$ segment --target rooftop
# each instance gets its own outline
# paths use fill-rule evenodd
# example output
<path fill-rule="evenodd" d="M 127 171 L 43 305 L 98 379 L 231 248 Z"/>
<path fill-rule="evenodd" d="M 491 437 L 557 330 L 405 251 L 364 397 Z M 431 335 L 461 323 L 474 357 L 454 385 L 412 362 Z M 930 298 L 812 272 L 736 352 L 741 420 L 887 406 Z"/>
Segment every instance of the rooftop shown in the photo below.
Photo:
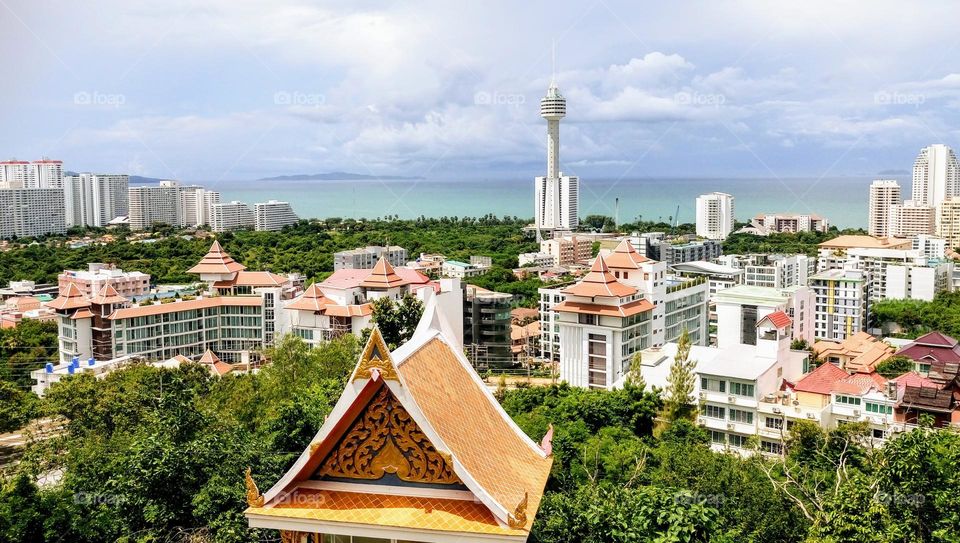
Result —
<path fill-rule="evenodd" d="M 908 249 L 912 248 L 912 240 L 901 238 L 882 238 L 866 235 L 841 235 L 836 238 L 823 242 L 818 246 L 822 249 L 839 249 L 862 248 L 904 248 Z"/>
<path fill-rule="evenodd" d="M 716 303 L 736 303 L 740 304 L 744 303 L 762 305 L 778 305 L 784 303 L 790 299 L 788 295 L 784 294 L 783 290 L 771 287 L 765 287 L 745 285 L 739 285 L 719 291 L 715 296 Z"/>

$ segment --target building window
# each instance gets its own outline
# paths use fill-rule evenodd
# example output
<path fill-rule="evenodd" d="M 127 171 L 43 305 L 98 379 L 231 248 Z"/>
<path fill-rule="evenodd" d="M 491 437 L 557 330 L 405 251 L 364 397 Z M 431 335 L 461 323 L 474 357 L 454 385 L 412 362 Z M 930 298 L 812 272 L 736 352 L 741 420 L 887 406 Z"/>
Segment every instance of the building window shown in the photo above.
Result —
<path fill-rule="evenodd" d="M 725 408 L 709 404 L 705 406 L 704 412 L 704 416 L 709 418 L 720 419 L 724 419 L 726 412 Z"/>
<path fill-rule="evenodd" d="M 739 423 L 746 424 L 753 424 L 753 414 L 752 412 L 736 409 L 730 409 L 729 414 L 729 420 Z"/>
<path fill-rule="evenodd" d="M 870 402 L 865 402 L 865 409 L 868 413 L 872 413 L 890 415 L 892 414 L 893 410 L 892 406 L 886 405 Z"/>
<path fill-rule="evenodd" d="M 724 393 L 726 392 L 726 382 L 722 380 L 706 378 L 701 378 L 701 389 L 708 391 Z"/>
<path fill-rule="evenodd" d="M 761 440 L 760 446 L 762 451 L 772 454 L 782 454 L 783 450 L 782 444 L 765 440 Z"/>
<path fill-rule="evenodd" d="M 857 406 L 861 405 L 861 399 L 857 397 L 841 395 L 835 395 L 835 402 L 839 404 L 849 405 L 853 405 Z"/>
<path fill-rule="evenodd" d="M 579 318 L 579 323 L 587 325 L 598 325 L 598 319 L 597 315 L 587 314 L 578 314 Z"/>
<path fill-rule="evenodd" d="M 734 434 L 729 434 L 728 438 L 728 442 L 731 447 L 735 447 L 742 448 L 746 445 L 747 438 L 745 436 Z"/>
<path fill-rule="evenodd" d="M 767 416 L 769 417 L 765 417 L 765 427 L 769 429 L 779 430 L 783 430 L 783 419 L 779 417 L 771 417 Z"/>
<path fill-rule="evenodd" d="M 754 397 L 754 385 L 745 383 L 731 382 L 730 385 L 731 390 L 731 394 L 739 396 L 748 397 Z"/>
<path fill-rule="evenodd" d="M 710 434 L 711 442 L 715 444 L 726 444 L 726 433 L 714 430 L 710 430 Z"/>

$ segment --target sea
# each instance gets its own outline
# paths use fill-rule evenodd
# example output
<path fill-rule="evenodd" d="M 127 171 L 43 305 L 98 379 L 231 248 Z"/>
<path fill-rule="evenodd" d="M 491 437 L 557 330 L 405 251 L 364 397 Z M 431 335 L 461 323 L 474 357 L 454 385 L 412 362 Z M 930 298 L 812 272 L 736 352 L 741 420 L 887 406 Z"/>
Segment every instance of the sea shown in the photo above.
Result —
<path fill-rule="evenodd" d="M 786 178 L 581 178 L 579 216 L 604 215 L 618 218 L 620 222 L 647 220 L 687 223 L 695 222 L 695 200 L 698 195 L 716 191 L 729 193 L 735 197 L 735 217 L 742 222 L 762 213 L 811 213 L 820 215 L 839 228 L 865 228 L 867 224 L 869 185 L 877 176 L 862 177 Z M 221 192 L 222 201 L 237 200 L 252 203 L 273 200 L 289 202 L 301 218 L 380 218 L 392 216 L 403 218 L 454 216 L 461 217 L 476 217 L 488 214 L 526 218 L 533 216 L 534 179 L 500 179 L 353 180 L 349 181 L 321 180 L 297 181 L 293 180 L 193 182 Z M 885 176 L 899 180 L 904 194 L 910 194 L 909 177 Z"/>

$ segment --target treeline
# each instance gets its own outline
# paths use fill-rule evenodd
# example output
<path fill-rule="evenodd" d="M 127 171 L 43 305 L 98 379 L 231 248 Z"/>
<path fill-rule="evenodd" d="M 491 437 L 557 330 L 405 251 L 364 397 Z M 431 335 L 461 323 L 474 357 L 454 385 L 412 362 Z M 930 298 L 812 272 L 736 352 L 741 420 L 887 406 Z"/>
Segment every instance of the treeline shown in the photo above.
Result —
<path fill-rule="evenodd" d="M 938 294 L 932 301 L 927 301 L 911 299 L 891 300 L 882 300 L 874 303 L 871 307 L 872 326 L 879 327 L 894 323 L 899 326 L 899 331 L 893 332 L 904 337 L 914 338 L 931 331 L 939 331 L 954 337 L 960 337 L 960 292 L 946 292 Z"/>
<path fill-rule="evenodd" d="M 731 234 L 723 243 L 723 253 L 728 254 L 748 254 L 753 253 L 776 254 L 805 254 L 811 256 L 816 256 L 819 244 L 842 235 L 864 235 L 868 233 L 862 229 L 846 229 L 840 230 L 832 226 L 827 232 L 774 233 L 767 236 L 758 236 L 750 234 Z"/>

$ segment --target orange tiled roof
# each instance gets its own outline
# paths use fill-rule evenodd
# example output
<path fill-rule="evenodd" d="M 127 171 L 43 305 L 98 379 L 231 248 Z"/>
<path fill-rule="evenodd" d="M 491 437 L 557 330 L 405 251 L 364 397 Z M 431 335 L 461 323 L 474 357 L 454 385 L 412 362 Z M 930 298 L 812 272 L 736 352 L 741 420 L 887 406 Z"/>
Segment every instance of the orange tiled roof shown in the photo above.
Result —
<path fill-rule="evenodd" d="M 652 310 L 654 307 L 650 301 L 645 299 L 639 299 L 620 306 L 616 306 L 579 302 L 567 300 L 553 306 L 553 310 L 563 312 L 567 312 L 587 314 L 592 314 L 604 316 L 626 317 Z"/>
<path fill-rule="evenodd" d="M 221 376 L 225 375 L 233 371 L 234 367 L 232 365 L 218 360 L 211 365 L 211 369 L 216 375 Z"/>
<path fill-rule="evenodd" d="M 214 364 L 221 361 L 213 351 L 208 349 L 202 356 L 199 361 L 199 363 L 204 364 Z"/>
<path fill-rule="evenodd" d="M 330 316 L 347 317 L 366 316 L 372 314 L 372 304 L 368 303 L 357 305 L 336 305 L 332 304 L 327 306 L 326 309 L 325 314 Z"/>
<path fill-rule="evenodd" d="M 844 394 L 861 395 L 872 389 L 882 390 L 886 383 L 886 379 L 882 376 L 874 372 L 875 373 L 857 373 L 849 375 L 833 384 L 832 392 Z"/>
<path fill-rule="evenodd" d="M 845 358 L 845 370 L 852 372 L 871 373 L 877 364 L 885 360 L 894 354 L 894 350 L 891 346 L 867 333 L 860 331 L 850 336 L 840 343 L 829 341 L 819 341 L 814 344 L 813 348 L 818 357 L 822 359 L 827 359 L 832 356 Z"/>
<path fill-rule="evenodd" d="M 639 254 L 632 245 L 629 240 L 625 239 L 618 244 L 618 246 L 606 257 L 606 263 L 610 268 L 623 269 L 640 269 L 640 264 L 652 260 Z"/>
<path fill-rule="evenodd" d="M 885 248 L 894 249 L 911 248 L 913 243 L 908 239 L 891 237 L 883 238 L 866 235 L 842 235 L 819 244 L 819 248 L 836 248 L 840 249 L 859 248 Z"/>
<path fill-rule="evenodd" d="M 86 318 L 92 318 L 94 315 L 89 308 L 81 308 L 74 313 L 70 318 L 74 320 Z"/>
<path fill-rule="evenodd" d="M 389 288 L 401 286 L 407 284 L 395 271 L 393 267 L 385 258 L 381 256 L 369 275 L 359 285 L 365 288 Z"/>
<path fill-rule="evenodd" d="M 598 255 L 593 264 L 589 273 L 582 278 L 578 283 L 566 288 L 562 292 L 566 294 L 584 297 L 626 297 L 637 293 L 637 289 L 619 282 L 609 270 L 602 256 Z"/>
<path fill-rule="evenodd" d="M 526 536 L 526 531 L 501 526 L 484 504 L 468 500 L 418 497 L 339 491 L 299 487 L 285 499 L 270 507 L 249 508 L 248 514 L 342 523 L 373 525 L 399 528 L 481 534 Z"/>
<path fill-rule="evenodd" d="M 156 315 L 175 312 L 216 307 L 241 306 L 260 306 L 263 302 L 259 296 L 216 296 L 191 300 L 124 308 L 113 311 L 108 318 L 112 320 L 136 317 Z"/>
<path fill-rule="evenodd" d="M 824 395 L 829 395 L 833 389 L 834 384 L 843 379 L 847 378 L 849 374 L 838 367 L 828 362 L 825 362 L 808 374 L 795 385 L 794 390 L 800 392 L 806 392 Z"/>
<path fill-rule="evenodd" d="M 91 301 L 93 304 L 102 305 L 109 304 L 124 303 L 128 301 L 128 299 L 120 295 L 116 289 L 111 284 L 105 284 Z"/>
<path fill-rule="evenodd" d="M 229 280 L 214 282 L 213 286 L 216 288 L 226 288 L 236 286 L 267 287 L 275 287 L 282 286 L 290 280 L 287 277 L 266 271 L 239 271 L 233 279 Z"/>
<path fill-rule="evenodd" d="M 527 531 L 532 525 L 552 463 L 552 458 L 539 454 L 500 408 L 492 396 L 459 360 L 451 347 L 435 337 L 400 363 L 398 369 L 405 385 L 423 414 L 450 450 L 453 457 L 480 486 L 499 504 L 508 511 L 513 511 L 528 494 Z"/>
<path fill-rule="evenodd" d="M 288 309 L 301 310 L 317 312 L 322 312 L 329 303 L 334 303 L 327 299 L 324 295 L 317 283 L 313 283 L 306 289 L 304 293 L 290 304 L 285 307 Z"/>
<path fill-rule="evenodd" d="M 89 307 L 90 303 L 84 296 L 80 289 L 72 282 L 67 285 L 65 290 L 55 299 L 47 303 L 47 307 L 57 310 L 63 311 L 73 309 Z"/>
<path fill-rule="evenodd" d="M 189 270 L 188 273 L 203 274 L 209 274 L 232 273 L 244 270 L 245 266 L 233 260 L 231 256 L 223 250 L 218 241 L 214 241 L 208 253 L 202 258 L 200 262 Z"/>
<path fill-rule="evenodd" d="M 341 289 L 347 289 L 360 287 L 363 282 L 370 276 L 373 270 L 369 269 L 342 269 L 336 271 L 321 283 L 321 286 L 330 288 Z M 431 282 L 427 276 L 412 268 L 398 267 L 393 270 L 406 284 L 427 284 Z"/>

